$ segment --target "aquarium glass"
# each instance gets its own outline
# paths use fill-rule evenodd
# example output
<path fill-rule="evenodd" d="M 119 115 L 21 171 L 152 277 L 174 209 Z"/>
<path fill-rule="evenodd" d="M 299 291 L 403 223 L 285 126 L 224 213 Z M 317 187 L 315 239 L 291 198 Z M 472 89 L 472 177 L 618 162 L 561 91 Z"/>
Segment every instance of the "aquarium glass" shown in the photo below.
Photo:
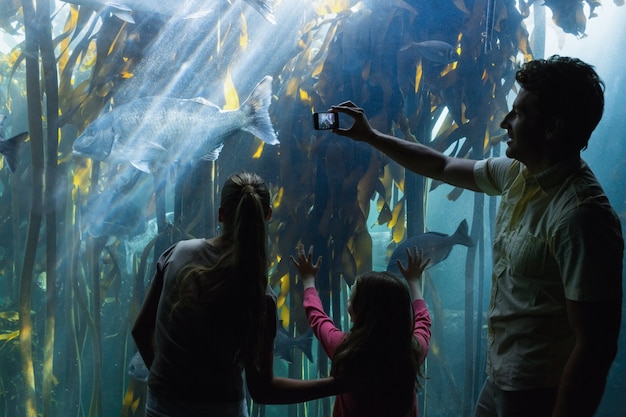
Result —
<path fill-rule="evenodd" d="M 314 130 L 313 115 L 349 99 L 364 109 L 373 128 L 460 157 L 479 159 L 504 154 L 506 135 L 499 125 L 516 95 L 515 71 L 523 62 L 556 54 L 580 58 L 594 66 L 606 84 L 604 116 L 582 155 L 597 176 L 623 224 L 626 220 L 625 76 L 626 10 L 623 0 L 548 1 L 442 0 L 131 0 L 112 3 L 104 0 L 0 0 L 0 305 L 0 417 L 127 417 L 144 415 L 147 377 L 130 332 L 153 275 L 157 256 L 176 241 L 219 234 L 218 210 L 221 187 L 228 175 L 244 170 L 261 174 L 272 191 L 273 216 L 269 222 L 269 284 L 277 295 L 280 338 L 276 339 L 275 375 L 308 380 L 329 375 L 331 362 L 310 332 L 302 305 L 302 284 L 289 258 L 301 242 L 324 260 L 316 283 L 326 310 L 340 330 L 350 330 L 347 302 L 352 283 L 360 273 L 386 270 L 395 248 L 408 238 L 439 242 L 437 260 L 423 273 L 423 290 L 433 322 L 431 342 L 417 396 L 421 417 L 470 417 L 485 376 L 486 315 L 491 283 L 491 235 L 498 198 L 462 190 L 410 173 L 372 147 L 326 130 Z M 597 417 L 626 416 L 626 328 L 622 325 L 618 355 L 612 366 Z M 248 401 L 250 416 L 331 416 L 334 397 L 292 405 L 264 405 Z M 350 128 L 351 119 L 339 114 L 339 128 Z M 221 320 L 241 306 L 234 299 Z"/>

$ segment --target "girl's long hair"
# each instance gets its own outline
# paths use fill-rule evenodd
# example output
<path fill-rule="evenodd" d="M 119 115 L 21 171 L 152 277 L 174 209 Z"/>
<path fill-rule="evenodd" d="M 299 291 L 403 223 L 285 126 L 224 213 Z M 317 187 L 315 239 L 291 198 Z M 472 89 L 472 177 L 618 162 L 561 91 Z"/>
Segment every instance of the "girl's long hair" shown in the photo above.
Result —
<path fill-rule="evenodd" d="M 220 328 L 219 340 L 212 342 L 221 344 L 223 352 L 232 351 L 234 363 L 251 363 L 259 367 L 263 350 L 261 345 L 268 342 L 270 325 L 268 321 L 276 317 L 268 317 L 266 293 L 267 283 L 267 259 L 266 219 L 270 213 L 270 193 L 261 177 L 253 173 L 241 172 L 228 177 L 222 189 L 220 205 L 224 215 L 218 249 L 219 257 L 213 265 L 191 265 L 181 270 L 177 279 L 175 300 L 170 318 L 181 312 L 184 316 L 191 311 L 203 317 L 215 327 Z"/>
<path fill-rule="evenodd" d="M 337 348 L 332 363 L 331 374 L 344 377 L 351 381 L 359 381 L 355 395 L 368 395 L 383 396 L 389 399 L 389 415 L 409 415 L 413 412 L 415 391 L 418 386 L 417 375 L 421 376 L 420 365 L 420 348 L 413 334 L 414 320 L 411 296 L 407 284 L 397 276 L 389 272 L 369 272 L 358 277 L 353 288 L 354 293 L 350 300 L 354 324 L 341 344 Z"/>

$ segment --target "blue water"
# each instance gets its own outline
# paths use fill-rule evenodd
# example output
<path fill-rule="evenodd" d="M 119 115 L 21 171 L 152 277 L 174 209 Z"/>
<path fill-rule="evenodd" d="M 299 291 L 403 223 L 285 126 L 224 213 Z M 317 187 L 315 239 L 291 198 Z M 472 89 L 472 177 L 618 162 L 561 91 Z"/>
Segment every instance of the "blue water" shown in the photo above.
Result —
<path fill-rule="evenodd" d="M 51 22 L 60 111 L 58 151 L 51 151 L 51 143 L 38 140 L 53 119 L 46 101 L 39 119 L 33 106 L 40 95 L 27 87 L 24 36 L 22 12 L 5 1 L 0 8 L 0 113 L 6 115 L 3 139 L 31 129 L 31 139 L 20 147 L 16 172 L 11 174 L 4 158 L 0 158 L 0 383 L 0 416 L 142 416 L 146 382 L 133 379 L 127 369 L 135 350 L 129 331 L 153 272 L 154 254 L 180 238 L 215 235 L 218 189 L 229 174 L 242 169 L 256 171 L 266 179 L 275 198 L 274 217 L 269 226 L 271 255 L 270 282 L 279 295 L 280 318 L 293 335 L 306 331 L 294 270 L 285 261 L 297 243 L 314 244 L 329 267 L 327 285 L 336 324 L 347 330 L 346 300 L 353 275 L 371 269 L 384 270 L 399 225 L 451 235 L 463 218 L 472 225 L 477 197 L 468 191 L 451 200 L 452 187 L 442 185 L 417 197 L 404 173 L 366 145 L 312 129 L 311 113 L 348 99 L 364 106 L 375 128 L 402 136 L 405 121 L 413 135 L 427 142 L 440 132 L 432 127 L 452 123 L 441 112 L 483 122 L 477 143 L 482 145 L 485 127 L 495 137 L 500 114 L 482 100 L 494 80 L 510 80 L 512 63 L 522 61 L 524 43 L 513 46 L 511 35 L 496 25 L 492 54 L 485 58 L 482 40 L 484 11 L 469 2 L 306 1 L 284 0 L 275 5 L 275 26 L 244 1 L 222 1 L 207 15 L 179 21 L 145 11 L 132 11 L 135 23 L 124 22 L 105 8 L 97 15 L 82 5 L 78 20 L 70 19 L 70 4 L 58 1 Z M 281 145 L 263 145 L 248 132 L 240 130 L 226 140 L 218 161 L 186 160 L 184 156 L 161 177 L 139 171 L 127 161 L 118 163 L 72 157 L 72 142 L 100 114 L 139 97 L 154 95 L 185 99 L 200 97 L 227 111 L 237 108 L 266 74 L 274 78 L 269 115 Z M 448 258 L 426 272 L 426 296 L 433 319 L 433 339 L 419 398 L 421 417 L 469 416 L 484 376 L 486 317 L 490 281 L 490 210 L 498 200 L 483 198 L 484 236 L 467 281 L 468 248 L 455 245 Z M 594 65 L 606 84 L 606 111 L 583 156 L 596 174 L 624 224 L 626 217 L 624 118 L 625 79 L 623 73 L 626 7 L 609 2 L 594 10 L 599 15 L 586 21 L 585 36 L 567 34 L 551 23 L 552 11 L 536 4 L 520 25 L 529 32 L 532 46 L 544 53 L 576 56 Z M 597 416 L 608 417 L 626 415 L 626 329 L 623 323 L 619 348 Z M 276 375 L 312 379 L 328 373 L 329 363 L 315 341 L 313 363 L 296 350 L 293 364 L 276 358 Z M 292 406 L 251 406 L 253 416 L 331 416 L 331 398 Z M 407 42 L 444 41 L 460 54 L 459 63 L 435 62 L 439 51 L 405 48 Z M 57 181 L 38 186 L 37 178 L 52 179 L 33 149 L 40 149 L 44 156 L 58 154 Z M 397 217 L 404 193 L 419 209 Z M 534 14 L 546 16 L 545 43 L 534 43 L 541 31 Z M 152 126 L 167 130 L 163 116 L 137 129 L 138 136 Z M 42 209 L 31 209 L 44 190 L 54 189 Z M 389 203 L 391 216 L 378 222 L 382 199 Z M 459 152 L 465 137 L 440 149 L 449 153 Z M 25 321 L 31 311 L 32 337 L 22 340 Z M 186 150 L 191 140 L 178 132 L 177 150 Z M 44 348 L 54 322 L 54 348 Z M 50 249 L 55 248 L 54 260 L 45 261 Z M 514 92 L 499 98 L 511 101 Z M 497 17 L 507 16 L 498 8 Z"/>

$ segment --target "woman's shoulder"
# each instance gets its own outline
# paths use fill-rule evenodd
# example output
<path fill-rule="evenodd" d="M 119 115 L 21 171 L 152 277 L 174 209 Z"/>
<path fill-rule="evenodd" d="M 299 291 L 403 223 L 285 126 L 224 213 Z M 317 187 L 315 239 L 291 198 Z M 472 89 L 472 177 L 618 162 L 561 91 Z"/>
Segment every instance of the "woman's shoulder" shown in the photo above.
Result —
<path fill-rule="evenodd" d="M 193 254 L 204 253 L 213 254 L 217 252 L 217 249 L 213 241 L 205 239 L 199 238 L 192 239 L 182 240 L 173 245 L 173 252 L 179 255 L 188 254 Z"/>
<path fill-rule="evenodd" d="M 161 264 L 168 264 L 173 263 L 177 264 L 182 263 L 206 263 L 217 256 L 217 251 L 214 245 L 210 244 L 206 239 L 202 239 L 194 238 L 195 239 L 180 240 L 163 253 L 161 260 Z"/>

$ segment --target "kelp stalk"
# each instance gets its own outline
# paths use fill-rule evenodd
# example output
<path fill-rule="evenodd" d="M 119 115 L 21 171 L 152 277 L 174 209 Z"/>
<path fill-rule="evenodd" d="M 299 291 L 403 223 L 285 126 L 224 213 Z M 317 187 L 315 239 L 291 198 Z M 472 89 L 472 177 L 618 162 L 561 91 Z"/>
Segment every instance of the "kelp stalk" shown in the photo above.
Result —
<path fill-rule="evenodd" d="M 33 1 L 25 0 L 23 6 L 25 29 L 25 45 L 28 122 L 30 137 L 30 143 L 32 182 L 32 205 L 30 210 L 26 245 L 20 284 L 19 305 L 20 327 L 20 350 L 22 365 L 24 405 L 25 417 L 37 417 L 37 412 L 34 370 L 32 352 L 32 333 L 33 329 L 30 309 L 33 274 L 37 245 L 42 218 L 43 194 L 43 173 L 44 159 L 43 144 L 42 111 L 40 98 L 38 53 L 37 38 L 37 25 Z"/>
<path fill-rule="evenodd" d="M 47 290 L 46 305 L 45 338 L 44 342 L 42 396 L 43 400 L 42 407 L 43 417 L 51 416 L 53 367 L 55 332 L 57 257 L 57 231 L 56 227 L 57 191 L 58 116 L 58 84 L 56 62 L 52 40 L 52 32 L 50 16 L 50 2 L 46 0 L 38 0 L 37 7 L 37 16 L 39 32 L 39 46 L 41 55 L 44 79 L 44 87 L 46 94 L 46 114 L 47 118 L 45 176 L 45 189 L 44 202 L 46 221 L 46 286 Z"/>

